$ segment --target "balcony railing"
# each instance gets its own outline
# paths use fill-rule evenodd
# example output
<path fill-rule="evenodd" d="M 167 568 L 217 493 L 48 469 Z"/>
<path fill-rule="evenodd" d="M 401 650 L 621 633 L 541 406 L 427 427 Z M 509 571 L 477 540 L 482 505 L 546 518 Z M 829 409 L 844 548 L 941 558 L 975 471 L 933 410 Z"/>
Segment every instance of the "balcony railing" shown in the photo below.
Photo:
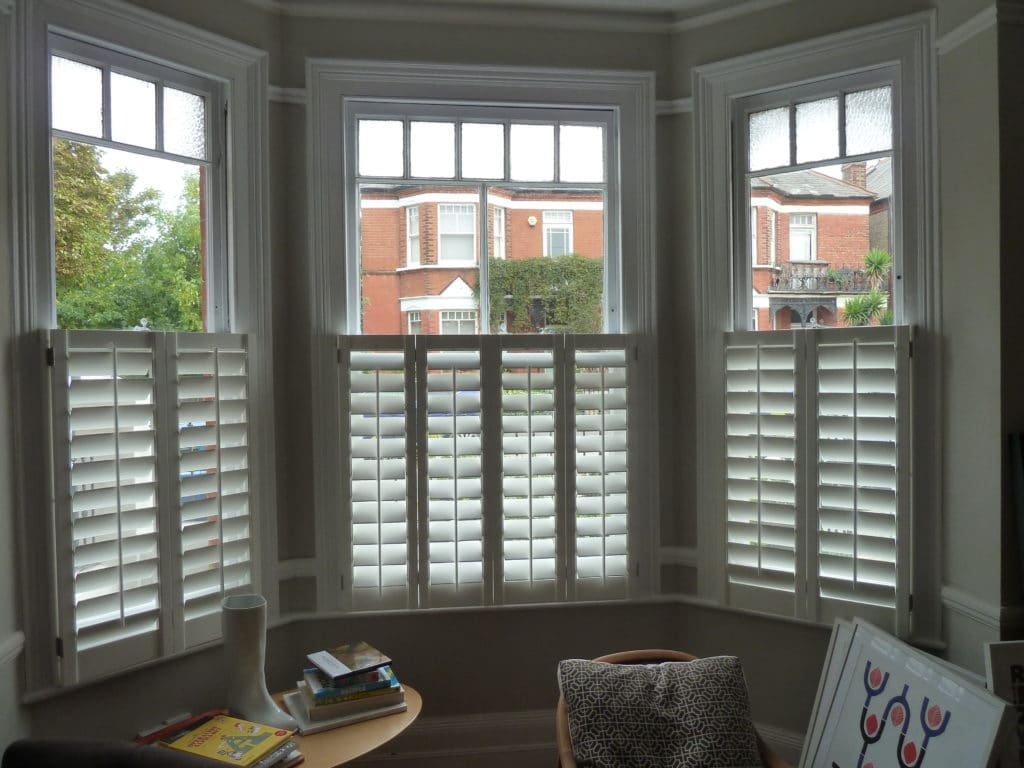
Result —
<path fill-rule="evenodd" d="M 861 266 L 839 266 L 825 262 L 786 262 L 779 265 L 769 287 L 769 293 L 790 293 L 837 294 L 868 293 L 872 287 L 872 281 Z M 882 285 L 887 284 L 889 278 L 885 276 L 878 282 Z"/>

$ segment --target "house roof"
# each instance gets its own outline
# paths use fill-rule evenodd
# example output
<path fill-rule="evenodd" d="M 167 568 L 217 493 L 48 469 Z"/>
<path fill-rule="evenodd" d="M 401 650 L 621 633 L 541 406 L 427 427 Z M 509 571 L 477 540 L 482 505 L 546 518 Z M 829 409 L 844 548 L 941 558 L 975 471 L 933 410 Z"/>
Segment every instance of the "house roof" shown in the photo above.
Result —
<path fill-rule="evenodd" d="M 874 193 L 814 170 L 801 170 L 786 173 L 756 177 L 750 180 L 752 189 L 770 189 L 790 197 L 839 198 L 846 199 L 875 199 Z"/>
<path fill-rule="evenodd" d="M 866 185 L 869 190 L 874 193 L 876 200 L 884 200 L 892 197 L 892 172 L 891 157 L 880 158 L 876 164 L 867 170 L 866 177 Z"/>

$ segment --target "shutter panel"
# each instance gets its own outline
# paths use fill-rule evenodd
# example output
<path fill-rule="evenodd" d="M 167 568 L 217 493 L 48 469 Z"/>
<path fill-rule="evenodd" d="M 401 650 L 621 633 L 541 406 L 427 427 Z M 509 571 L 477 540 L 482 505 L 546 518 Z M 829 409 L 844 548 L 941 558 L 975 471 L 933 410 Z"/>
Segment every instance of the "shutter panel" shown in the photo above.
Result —
<path fill-rule="evenodd" d="M 227 594 L 250 589 L 253 582 L 252 527 L 249 492 L 248 414 L 248 361 L 246 336 L 234 334 L 181 334 L 169 335 L 169 355 L 177 425 L 178 493 L 184 647 L 190 647 L 221 636 L 221 600 Z"/>
<path fill-rule="evenodd" d="M 418 413 L 419 451 L 424 458 L 419 467 L 419 491 L 421 559 L 426 569 L 425 583 L 421 584 L 421 604 L 430 606 L 477 604 L 485 602 L 483 534 L 483 476 L 481 372 L 480 348 L 460 349 L 455 346 L 466 341 L 437 337 L 417 340 L 421 346 L 417 358 L 418 400 L 422 405 Z"/>
<path fill-rule="evenodd" d="M 800 512 L 797 478 L 798 438 L 798 357 L 793 335 L 786 332 L 727 334 L 726 353 L 726 424 L 727 556 L 730 602 L 747 607 L 767 607 L 764 602 L 774 600 L 760 591 L 765 588 L 778 591 L 772 609 L 787 613 L 794 613 L 798 571 L 798 519 Z M 752 595 L 746 587 L 758 588 L 760 594 Z"/>
<path fill-rule="evenodd" d="M 52 374 L 54 477 L 61 634 L 64 640 L 63 678 L 67 684 L 83 680 L 160 656 L 161 648 L 160 560 L 156 390 L 158 360 L 163 349 L 156 334 L 89 331 L 63 331 L 50 334 L 55 356 Z"/>
<path fill-rule="evenodd" d="M 570 385 L 573 405 L 572 459 L 576 578 L 575 589 L 578 597 L 624 595 L 628 580 L 628 419 L 628 365 L 626 337 L 595 337 L 601 346 L 591 349 L 585 337 L 569 337 L 572 381 Z"/>
<path fill-rule="evenodd" d="M 531 339 L 528 347 L 518 348 L 514 337 L 498 337 L 507 348 L 501 350 L 502 498 L 502 567 L 505 602 L 528 600 L 555 600 L 558 595 L 558 519 L 564 512 L 559 500 L 563 492 L 560 466 L 561 454 L 557 432 L 561 418 L 558 394 L 561 388 L 562 345 L 553 339 Z"/>
<path fill-rule="evenodd" d="M 400 338 L 368 337 L 342 337 L 342 358 L 348 355 L 348 365 L 343 367 L 343 380 L 347 380 L 349 499 L 351 514 L 352 600 L 355 608 L 404 607 L 410 605 L 410 585 L 409 528 L 415 499 L 413 405 L 416 390 L 411 384 L 414 359 L 411 343 Z"/>
<path fill-rule="evenodd" d="M 897 588 L 902 586 L 898 577 L 898 523 L 906 506 L 904 486 L 908 444 L 901 436 L 908 420 L 908 358 L 907 329 L 889 326 L 845 330 L 840 333 L 822 332 L 816 334 L 817 497 L 818 529 L 817 564 L 819 593 L 822 601 L 853 601 L 890 610 L 896 608 Z"/>

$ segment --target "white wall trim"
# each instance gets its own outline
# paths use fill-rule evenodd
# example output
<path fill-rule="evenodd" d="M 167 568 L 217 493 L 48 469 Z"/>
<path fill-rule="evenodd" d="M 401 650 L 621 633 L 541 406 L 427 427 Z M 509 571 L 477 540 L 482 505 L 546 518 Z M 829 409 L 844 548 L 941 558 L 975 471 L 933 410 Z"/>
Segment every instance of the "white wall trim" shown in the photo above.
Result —
<path fill-rule="evenodd" d="M 670 30 L 674 33 L 681 32 L 714 24 L 754 12 L 770 8 L 790 2 L 792 0 L 747 0 L 736 5 L 722 9 L 678 20 L 670 24 Z"/>
<path fill-rule="evenodd" d="M 694 101 L 692 97 L 683 97 L 671 100 L 658 100 L 655 105 L 655 113 L 657 117 L 692 113 L 694 109 Z"/>
<path fill-rule="evenodd" d="M 17 630 L 7 638 L 0 644 L 0 667 L 1 667 L 15 660 L 23 650 L 25 642 L 25 637 L 23 631 Z"/>
<path fill-rule="evenodd" d="M 298 88 L 270 85 L 268 89 L 268 97 L 271 102 L 274 102 L 305 106 L 307 102 L 306 90 L 303 88 Z"/>
<path fill-rule="evenodd" d="M 659 550 L 659 559 L 660 565 L 678 565 L 692 567 L 697 567 L 699 560 L 699 555 L 696 547 L 669 546 L 662 546 Z"/>
<path fill-rule="evenodd" d="M 1001 625 L 1002 612 L 999 606 L 991 604 L 974 594 L 964 589 L 951 585 L 943 585 L 941 592 L 942 603 L 947 609 L 983 626 L 999 630 Z"/>
<path fill-rule="evenodd" d="M 993 5 L 985 9 L 947 33 L 938 38 L 935 42 L 935 50 L 938 55 L 944 55 L 959 47 L 977 35 L 997 25 L 997 7 Z M 999 9 L 999 17 L 1001 18 L 1003 9 Z"/>

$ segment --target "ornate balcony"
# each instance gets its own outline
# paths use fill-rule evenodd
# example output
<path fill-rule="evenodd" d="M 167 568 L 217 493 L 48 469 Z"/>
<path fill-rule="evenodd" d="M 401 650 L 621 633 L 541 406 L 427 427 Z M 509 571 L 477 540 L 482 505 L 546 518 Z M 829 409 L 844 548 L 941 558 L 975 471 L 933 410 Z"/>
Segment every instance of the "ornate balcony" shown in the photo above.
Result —
<path fill-rule="evenodd" d="M 768 293 L 781 294 L 846 294 L 867 293 L 872 289 L 871 281 L 861 266 L 843 266 L 820 261 L 812 262 L 785 262 L 779 265 L 768 289 Z"/>

